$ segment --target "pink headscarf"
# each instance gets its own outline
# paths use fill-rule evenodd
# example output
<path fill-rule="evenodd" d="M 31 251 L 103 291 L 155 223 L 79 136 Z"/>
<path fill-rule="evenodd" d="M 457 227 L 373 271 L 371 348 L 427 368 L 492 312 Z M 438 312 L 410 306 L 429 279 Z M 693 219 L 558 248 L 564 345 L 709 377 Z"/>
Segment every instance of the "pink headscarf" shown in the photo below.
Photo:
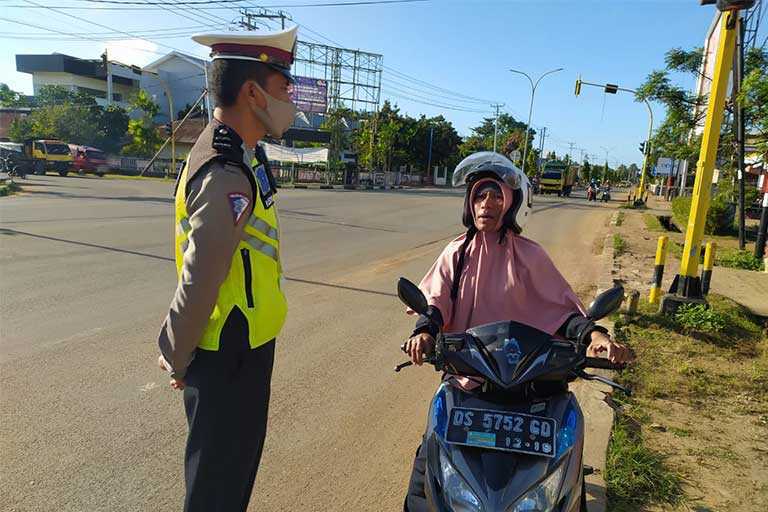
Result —
<path fill-rule="evenodd" d="M 533 241 L 508 231 L 504 242 L 500 245 L 498 232 L 487 233 L 477 232 L 467 247 L 456 303 L 451 300 L 451 290 L 461 248 L 467 235 L 463 235 L 449 243 L 419 285 L 431 305 L 439 308 L 444 320 L 443 332 L 462 332 L 472 327 L 494 322 L 514 320 L 553 335 L 572 314 L 585 314 L 585 310 L 579 299 L 541 246 Z M 512 191 L 506 184 L 498 182 L 504 195 L 504 213 L 511 207 Z M 479 180 L 472 188 L 470 199 L 479 184 L 487 180 Z"/>

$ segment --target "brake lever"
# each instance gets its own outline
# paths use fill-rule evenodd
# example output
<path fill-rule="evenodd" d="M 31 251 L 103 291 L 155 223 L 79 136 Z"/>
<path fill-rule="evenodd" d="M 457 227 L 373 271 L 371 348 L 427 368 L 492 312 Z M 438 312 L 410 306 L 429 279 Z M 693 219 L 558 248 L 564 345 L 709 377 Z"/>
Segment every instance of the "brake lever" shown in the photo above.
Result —
<path fill-rule="evenodd" d="M 597 381 L 619 390 L 626 394 L 627 396 L 631 396 L 631 390 L 607 378 L 597 375 L 589 374 L 581 370 L 574 370 L 573 373 L 580 378 L 587 380 L 593 381 Z"/>
<path fill-rule="evenodd" d="M 406 362 L 399 364 L 394 368 L 394 371 L 399 373 L 401 370 L 409 366 L 413 366 L 411 365 L 415 364 L 411 361 L 406 361 Z"/>

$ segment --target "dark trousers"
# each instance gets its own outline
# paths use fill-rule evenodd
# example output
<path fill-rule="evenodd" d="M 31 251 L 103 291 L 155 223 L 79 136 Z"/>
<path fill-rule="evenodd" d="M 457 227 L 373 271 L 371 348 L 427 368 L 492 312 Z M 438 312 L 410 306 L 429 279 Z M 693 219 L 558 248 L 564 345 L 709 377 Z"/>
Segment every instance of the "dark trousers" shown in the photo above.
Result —
<path fill-rule="evenodd" d="M 408 493 L 405 499 L 404 508 L 404 512 L 425 512 L 428 510 L 425 492 L 426 456 L 426 445 L 423 441 L 416 452 L 415 456 L 410 480 L 408 488 Z"/>
<path fill-rule="evenodd" d="M 251 350 L 246 341 L 222 343 L 219 352 L 198 350 L 185 378 L 184 400 L 189 430 L 185 458 L 186 494 L 184 512 L 243 512 L 247 509 L 261 456 L 266 432 L 271 376 L 274 358 L 275 340 Z"/>

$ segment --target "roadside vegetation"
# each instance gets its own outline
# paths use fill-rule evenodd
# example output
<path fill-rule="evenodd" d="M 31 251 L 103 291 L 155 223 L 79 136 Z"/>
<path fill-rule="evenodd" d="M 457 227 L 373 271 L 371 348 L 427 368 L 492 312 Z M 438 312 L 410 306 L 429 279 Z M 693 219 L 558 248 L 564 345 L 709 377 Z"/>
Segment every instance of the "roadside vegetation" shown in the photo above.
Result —
<path fill-rule="evenodd" d="M 0 197 L 3 197 L 11 195 L 21 190 L 21 187 L 16 183 L 12 181 L 9 181 L 4 183 L 0 184 Z"/>
<path fill-rule="evenodd" d="M 660 316 L 653 306 L 644 301 L 637 315 L 629 321 L 617 319 L 615 330 L 616 338 L 630 345 L 637 354 L 637 361 L 619 374 L 619 381 L 633 389 L 633 396 L 613 395 L 619 411 L 608 451 L 606 474 L 610 511 L 642 510 L 650 506 L 673 510 L 684 505 L 694 510 L 766 510 L 768 506 L 768 441 L 768 338 L 765 331 L 765 320 L 751 314 L 747 309 L 724 297 L 709 295 L 709 306 L 693 305 L 681 307 L 674 317 Z"/>
<path fill-rule="evenodd" d="M 613 234 L 613 243 L 614 253 L 616 257 L 617 257 L 626 252 L 627 248 L 627 244 L 625 240 L 618 234 Z"/>

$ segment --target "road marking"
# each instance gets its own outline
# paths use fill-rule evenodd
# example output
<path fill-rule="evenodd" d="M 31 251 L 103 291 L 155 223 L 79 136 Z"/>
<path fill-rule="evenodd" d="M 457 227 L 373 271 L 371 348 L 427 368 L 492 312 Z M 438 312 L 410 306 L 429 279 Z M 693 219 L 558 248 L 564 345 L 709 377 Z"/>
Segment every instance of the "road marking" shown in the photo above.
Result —
<path fill-rule="evenodd" d="M 150 382 L 141 387 L 140 390 L 142 392 L 148 392 L 159 387 L 157 383 L 153 382 Z"/>

